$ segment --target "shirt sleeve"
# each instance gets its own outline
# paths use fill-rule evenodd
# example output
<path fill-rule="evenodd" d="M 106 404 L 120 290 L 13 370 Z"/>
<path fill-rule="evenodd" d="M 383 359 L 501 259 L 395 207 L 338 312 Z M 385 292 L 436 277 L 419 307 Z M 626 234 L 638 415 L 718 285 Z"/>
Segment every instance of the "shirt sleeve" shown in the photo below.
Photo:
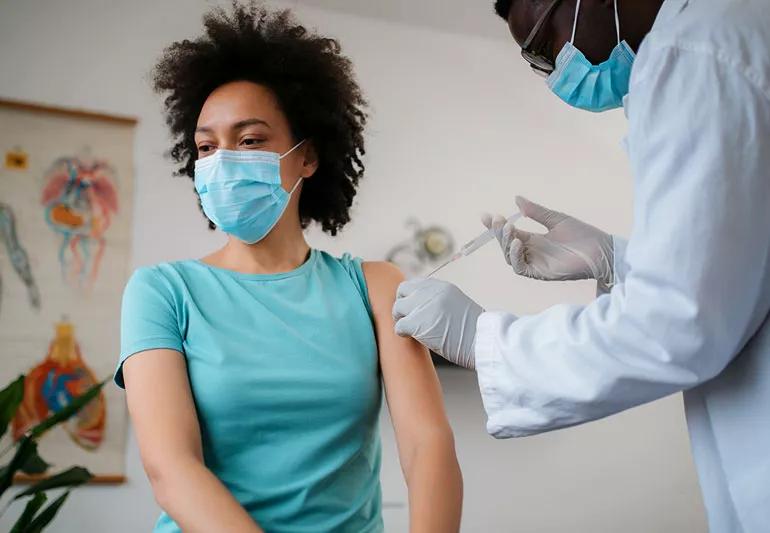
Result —
<path fill-rule="evenodd" d="M 121 354 L 114 377 L 115 384 L 124 389 L 122 366 L 126 359 L 136 354 L 152 349 L 171 349 L 183 353 L 183 345 L 172 292 L 163 276 L 155 268 L 144 268 L 136 271 L 129 280 L 123 295 L 121 317 Z"/>
<path fill-rule="evenodd" d="M 340 258 L 340 262 L 351 279 L 354 283 L 358 291 L 370 317 L 373 321 L 374 316 L 369 295 L 367 282 L 363 269 L 363 259 L 351 256 L 348 252 Z"/>
<path fill-rule="evenodd" d="M 599 418 L 696 386 L 718 375 L 752 337 L 767 314 L 770 264 L 770 145 L 770 95 L 739 67 L 703 51 L 663 46 L 648 51 L 648 61 L 632 79 L 629 115 L 629 154 L 635 185 L 634 229 L 624 256 L 620 260 L 619 277 L 611 292 L 585 306 L 559 305 L 534 316 L 518 318 L 508 313 L 485 313 L 479 318 L 476 345 L 477 374 L 488 418 L 487 430 L 498 438 L 522 436 L 573 425 Z"/>

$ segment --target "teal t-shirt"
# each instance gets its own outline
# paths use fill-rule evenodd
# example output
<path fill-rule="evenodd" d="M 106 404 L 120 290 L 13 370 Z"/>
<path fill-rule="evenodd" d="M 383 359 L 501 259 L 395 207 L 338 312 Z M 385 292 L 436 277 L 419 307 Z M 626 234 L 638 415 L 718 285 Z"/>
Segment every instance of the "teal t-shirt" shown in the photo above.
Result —
<path fill-rule="evenodd" d="M 123 387 L 122 364 L 129 356 L 145 357 L 147 350 L 165 348 L 175 350 L 184 355 L 201 430 L 205 463 L 267 533 L 383 532 L 379 475 L 381 453 L 378 428 L 378 415 L 382 397 L 377 348 L 367 290 L 360 261 L 347 255 L 339 259 L 314 249 L 305 263 L 293 271 L 273 275 L 247 274 L 216 268 L 194 260 L 162 264 L 137 270 L 129 281 L 123 297 L 120 362 L 115 375 L 116 384 Z M 179 528 L 165 512 L 157 522 L 155 532 L 178 532 Z"/>

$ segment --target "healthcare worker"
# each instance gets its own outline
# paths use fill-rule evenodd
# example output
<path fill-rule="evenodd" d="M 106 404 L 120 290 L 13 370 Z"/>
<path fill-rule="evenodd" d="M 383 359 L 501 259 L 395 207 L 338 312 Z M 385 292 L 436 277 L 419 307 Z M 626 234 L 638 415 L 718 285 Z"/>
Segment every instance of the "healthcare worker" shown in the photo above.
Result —
<path fill-rule="evenodd" d="M 532 317 L 486 311 L 451 284 L 437 280 L 414 280 L 401 285 L 394 309 L 397 334 L 414 337 L 446 359 L 477 371 L 490 433 L 499 438 L 525 436 L 595 420 L 683 390 L 691 443 L 712 532 L 770 532 L 770 150 L 770 4 L 763 0 L 499 0 L 496 6 L 534 71 L 547 75 L 547 87 L 566 103 L 591 112 L 623 107 L 629 123 L 626 146 L 634 179 L 634 228 L 628 243 L 573 218 L 518 198 L 522 214 L 542 223 L 548 232 L 533 234 L 494 224 L 505 255 L 516 273 L 545 280 L 598 279 L 601 295 L 589 305 L 558 305 Z"/>

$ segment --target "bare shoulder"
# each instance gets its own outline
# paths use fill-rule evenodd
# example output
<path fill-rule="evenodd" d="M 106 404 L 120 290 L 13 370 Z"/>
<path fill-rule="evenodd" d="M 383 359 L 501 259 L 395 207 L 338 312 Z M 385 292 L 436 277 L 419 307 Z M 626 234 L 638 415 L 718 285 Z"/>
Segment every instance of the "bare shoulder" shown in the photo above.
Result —
<path fill-rule="evenodd" d="M 395 300 L 396 291 L 400 283 L 404 281 L 405 277 L 399 268 L 391 262 L 378 261 L 376 262 L 364 262 L 362 266 L 367 285 L 372 306 L 375 310 L 382 307 L 386 307 L 389 311 Z"/>
<path fill-rule="evenodd" d="M 404 280 L 404 276 L 400 269 L 393 263 L 385 261 L 371 261 L 369 262 L 363 262 L 362 266 L 367 282 L 383 282 L 399 283 Z"/>

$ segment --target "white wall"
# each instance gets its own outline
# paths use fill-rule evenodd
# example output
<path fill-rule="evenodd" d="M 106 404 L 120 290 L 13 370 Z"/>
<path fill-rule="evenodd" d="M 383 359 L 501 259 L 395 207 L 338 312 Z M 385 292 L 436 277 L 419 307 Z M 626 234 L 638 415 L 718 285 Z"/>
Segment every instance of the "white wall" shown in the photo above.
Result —
<path fill-rule="evenodd" d="M 337 252 L 348 250 L 369 259 L 382 259 L 390 245 L 409 235 L 403 224 L 408 215 L 417 214 L 423 223 L 441 223 L 463 240 L 479 230 L 478 215 L 484 211 L 511 212 L 514 194 L 523 194 L 582 217 L 611 231 L 626 233 L 630 223 L 631 188 L 629 172 L 619 141 L 624 133 L 623 114 L 588 115 L 557 104 L 538 78 L 531 75 L 518 57 L 518 50 L 499 36 L 489 39 L 454 35 L 302 7 L 302 20 L 340 38 L 345 50 L 354 59 L 361 82 L 372 104 L 366 179 L 362 185 L 351 226 L 335 241 L 310 230 L 311 244 Z M 705 522 L 689 450 L 679 396 L 586 426 L 533 438 L 498 442 L 485 435 L 483 414 L 473 373 L 445 370 L 441 375 L 466 481 L 465 532 L 545 531 L 704 531 Z M 173 40 L 197 35 L 201 11 L 210 3 L 194 0 L 81 0 L 64 2 L 0 0 L 0 96 L 137 116 L 140 120 L 136 140 L 136 205 L 133 258 L 136 265 L 201 255 L 221 243 L 221 237 L 207 232 L 196 208 L 190 181 L 170 178 L 172 165 L 161 156 L 168 146 L 158 98 L 150 92 L 147 73 L 162 47 Z M 51 531 L 130 532 L 149 530 L 157 511 L 144 478 L 134 440 L 129 442 L 127 463 L 129 483 L 118 487 L 89 487 L 78 490 L 64 508 Z M 485 306 L 529 314 L 561 301 L 586 302 L 593 291 L 589 283 L 545 284 L 514 278 L 493 246 L 447 271 L 445 278 L 456 282 Z M 385 459 L 383 483 L 387 502 L 405 501 L 389 428 L 384 423 Z M 404 531 L 406 509 L 387 509 L 388 531 Z M 7 528 L 12 514 L 0 520 L 0 529 Z"/>

